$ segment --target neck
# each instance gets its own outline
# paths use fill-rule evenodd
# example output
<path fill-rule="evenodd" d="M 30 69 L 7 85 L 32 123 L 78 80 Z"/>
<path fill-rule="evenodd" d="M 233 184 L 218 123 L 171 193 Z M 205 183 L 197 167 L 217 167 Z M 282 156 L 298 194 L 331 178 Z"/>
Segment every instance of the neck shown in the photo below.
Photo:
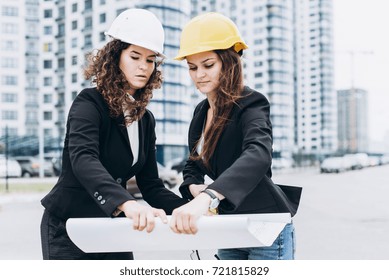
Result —
<path fill-rule="evenodd" d="M 216 99 L 214 94 L 209 93 L 208 95 L 207 93 L 207 98 L 211 109 L 214 110 L 215 106 Z"/>

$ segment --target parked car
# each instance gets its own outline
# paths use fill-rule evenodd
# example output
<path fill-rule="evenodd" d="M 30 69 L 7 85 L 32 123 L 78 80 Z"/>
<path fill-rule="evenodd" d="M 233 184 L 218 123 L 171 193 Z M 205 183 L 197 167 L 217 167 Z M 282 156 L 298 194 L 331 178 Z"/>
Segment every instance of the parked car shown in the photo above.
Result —
<path fill-rule="evenodd" d="M 293 161 L 292 159 L 284 158 L 273 158 L 272 161 L 272 166 L 271 164 L 272 169 L 283 169 L 292 168 L 293 166 Z"/>
<path fill-rule="evenodd" d="M 350 161 L 351 165 L 351 169 L 354 170 L 361 169 L 369 166 L 369 158 L 367 154 L 365 153 L 358 153 L 354 154 L 347 154 L 343 157 Z"/>
<path fill-rule="evenodd" d="M 158 171 L 160 179 L 163 181 L 164 185 L 168 188 L 172 188 L 178 184 L 180 176 L 179 176 L 177 171 L 167 168 L 161 164 L 157 162 Z M 127 181 L 127 189 L 133 196 L 137 198 L 141 198 L 142 196 L 136 182 L 135 176 L 134 176 Z"/>
<path fill-rule="evenodd" d="M 14 159 L 9 157 L 7 160 L 6 157 L 2 155 L 0 155 L 0 178 L 5 178 L 8 174 L 8 177 L 15 177 L 13 178 L 21 177 L 22 171 L 20 164 Z"/>
<path fill-rule="evenodd" d="M 170 167 L 170 169 L 175 170 L 179 173 L 182 172 L 188 159 L 189 158 L 180 158 L 171 162 L 169 165 L 167 163 L 167 167 Z"/>
<path fill-rule="evenodd" d="M 34 177 L 39 176 L 40 166 L 40 161 L 38 157 L 28 156 L 17 156 L 13 158 L 19 162 L 19 163 L 22 169 L 22 177 Z M 44 172 L 44 176 L 49 177 L 54 175 L 53 167 L 51 162 L 47 160 L 44 160 L 44 164 L 43 166 Z"/>
<path fill-rule="evenodd" d="M 321 173 L 336 173 L 343 172 L 349 170 L 351 170 L 352 166 L 352 163 L 347 158 L 343 157 L 331 157 L 323 160 L 321 164 L 320 169 Z"/>

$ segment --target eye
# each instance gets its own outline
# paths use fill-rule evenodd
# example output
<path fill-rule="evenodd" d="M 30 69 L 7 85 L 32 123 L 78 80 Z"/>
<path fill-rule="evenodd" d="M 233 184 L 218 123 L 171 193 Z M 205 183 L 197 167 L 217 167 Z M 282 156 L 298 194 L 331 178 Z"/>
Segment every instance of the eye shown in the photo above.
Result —
<path fill-rule="evenodd" d="M 209 65 L 204 65 L 205 68 L 211 68 L 215 65 L 213 64 L 207 64 Z"/>
<path fill-rule="evenodd" d="M 197 70 L 197 67 L 189 67 L 189 71 L 193 71 Z"/>
<path fill-rule="evenodd" d="M 145 61 L 147 61 L 147 63 L 156 63 L 156 59 L 154 58 L 149 58 Z"/>
<path fill-rule="evenodd" d="M 137 56 L 132 56 L 130 57 L 134 60 L 138 60 L 140 58 Z"/>

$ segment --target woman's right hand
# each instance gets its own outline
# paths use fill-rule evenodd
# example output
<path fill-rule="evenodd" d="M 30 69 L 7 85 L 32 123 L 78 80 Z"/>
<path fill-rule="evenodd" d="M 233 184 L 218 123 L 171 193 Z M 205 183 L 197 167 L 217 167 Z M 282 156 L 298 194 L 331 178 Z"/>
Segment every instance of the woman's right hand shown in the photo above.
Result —
<path fill-rule="evenodd" d="M 124 212 L 125 216 L 133 220 L 133 229 L 141 231 L 146 228 L 146 232 L 151 232 L 155 226 L 155 217 L 160 217 L 163 223 L 167 224 L 167 219 L 165 211 L 161 209 L 157 209 L 152 207 L 143 205 L 133 200 L 129 200 L 120 205 L 118 209 Z"/>

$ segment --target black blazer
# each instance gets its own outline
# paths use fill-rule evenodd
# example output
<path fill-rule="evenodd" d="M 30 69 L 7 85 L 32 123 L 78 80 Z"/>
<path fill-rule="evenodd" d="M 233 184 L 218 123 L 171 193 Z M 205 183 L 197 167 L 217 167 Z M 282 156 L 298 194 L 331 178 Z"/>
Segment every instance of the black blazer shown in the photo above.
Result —
<path fill-rule="evenodd" d="M 242 97 L 234 106 L 227 125 L 220 137 L 210 161 L 211 170 L 206 169 L 201 161 L 188 160 L 183 172 L 184 180 L 180 188 L 182 195 L 189 199 L 193 198 L 188 189 L 189 184 L 203 184 L 205 173 L 215 181 L 209 187 L 225 196 L 219 207 L 219 212 L 231 214 L 246 213 L 269 213 L 290 212 L 293 216 L 297 210 L 302 188 L 287 187 L 292 194 L 290 198 L 271 180 L 272 144 L 272 128 L 270 120 L 270 106 L 268 100 L 260 93 L 245 86 Z M 189 130 L 189 149 L 191 152 L 201 135 L 209 104 L 207 98 L 197 105 Z"/>
<path fill-rule="evenodd" d="M 72 217 L 104 217 L 111 216 L 118 206 L 128 200 L 134 199 L 126 189 L 126 181 L 135 175 L 139 187 L 142 193 L 144 200 L 154 207 L 163 209 L 169 214 L 177 207 L 183 205 L 186 201 L 165 188 L 158 175 L 155 153 L 155 120 L 151 112 L 147 110 L 139 123 L 139 155 L 138 162 L 132 167 L 133 157 L 126 128 L 123 121 L 123 115 L 117 118 L 109 117 L 109 108 L 102 96 L 94 87 L 82 91 L 75 99 L 70 109 L 68 119 L 62 159 L 62 171 L 58 181 L 52 190 L 42 199 L 41 203 L 48 211 L 57 216 L 66 219 Z"/>

